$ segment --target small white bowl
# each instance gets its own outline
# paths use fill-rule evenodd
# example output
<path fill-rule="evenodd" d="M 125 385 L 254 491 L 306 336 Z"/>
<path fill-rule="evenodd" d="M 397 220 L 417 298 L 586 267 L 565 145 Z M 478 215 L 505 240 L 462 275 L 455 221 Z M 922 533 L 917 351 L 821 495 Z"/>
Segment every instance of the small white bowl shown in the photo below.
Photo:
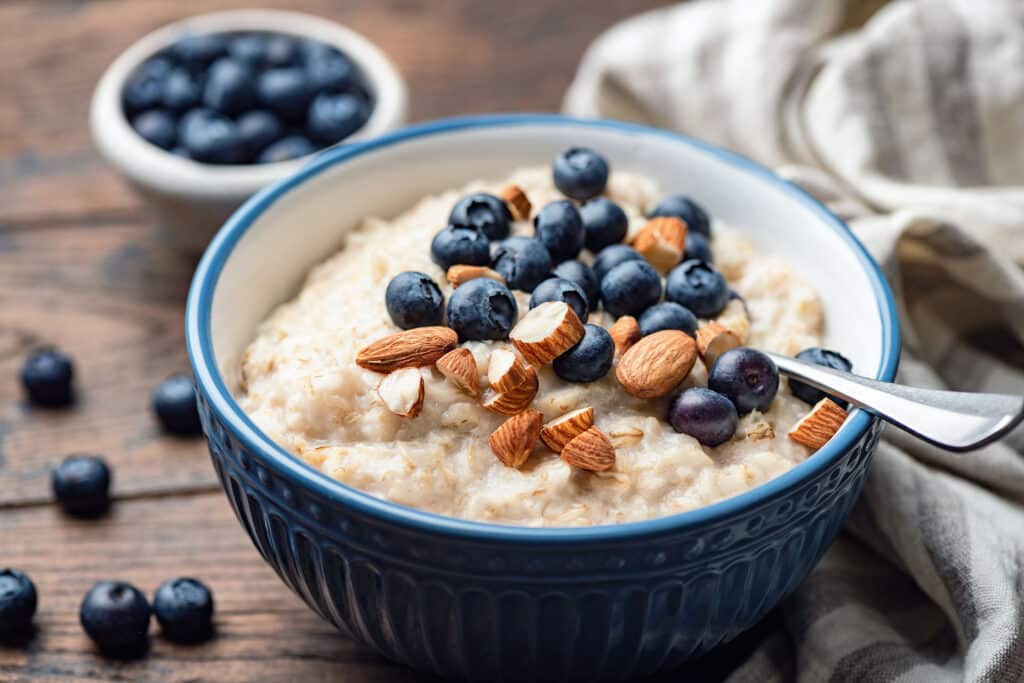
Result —
<path fill-rule="evenodd" d="M 98 150 L 146 200 L 177 246 L 187 251 L 199 252 L 230 214 L 259 189 L 292 174 L 314 155 L 272 164 L 232 165 L 203 164 L 171 154 L 145 141 L 132 129 L 121 105 L 124 82 L 146 59 L 188 35 L 245 31 L 267 31 L 317 40 L 340 49 L 360 67 L 374 101 L 373 113 L 363 127 L 339 144 L 368 140 L 404 125 L 407 115 L 407 88 L 399 72 L 381 50 L 363 36 L 334 22 L 301 13 L 272 10 L 238 10 L 194 16 L 165 26 L 150 33 L 129 47 L 110 65 L 98 83 L 92 99 L 90 119 L 92 134 Z"/>

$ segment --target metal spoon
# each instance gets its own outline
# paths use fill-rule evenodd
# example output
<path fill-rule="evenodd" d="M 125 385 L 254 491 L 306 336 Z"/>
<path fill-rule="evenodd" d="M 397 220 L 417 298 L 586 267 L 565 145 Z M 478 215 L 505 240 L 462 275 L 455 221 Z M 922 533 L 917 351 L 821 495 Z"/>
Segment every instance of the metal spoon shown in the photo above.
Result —
<path fill-rule="evenodd" d="M 770 357 L 784 374 L 839 397 L 932 444 L 951 451 L 961 452 L 977 449 L 998 439 L 1010 431 L 1024 419 L 1024 396 L 921 389 L 869 379 L 769 352 Z"/>

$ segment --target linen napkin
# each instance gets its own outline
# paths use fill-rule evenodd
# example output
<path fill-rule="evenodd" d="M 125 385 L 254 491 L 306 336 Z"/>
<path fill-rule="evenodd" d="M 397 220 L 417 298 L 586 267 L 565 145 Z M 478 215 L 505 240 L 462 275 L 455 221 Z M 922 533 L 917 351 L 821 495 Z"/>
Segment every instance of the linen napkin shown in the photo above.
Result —
<path fill-rule="evenodd" d="M 1024 393 L 1024 164 L 1024 0 L 699 0 L 633 17 L 605 33 L 588 50 L 564 101 L 567 113 L 634 120 L 676 130 L 730 148 L 777 169 L 778 173 L 813 193 L 848 222 L 886 271 L 899 303 L 905 347 L 898 381 L 919 386 L 1013 393 Z M 1024 681 L 1024 429 L 974 454 L 947 454 L 889 427 L 878 450 L 862 496 L 839 540 L 782 609 L 782 619 L 730 678 L 735 681 Z"/>

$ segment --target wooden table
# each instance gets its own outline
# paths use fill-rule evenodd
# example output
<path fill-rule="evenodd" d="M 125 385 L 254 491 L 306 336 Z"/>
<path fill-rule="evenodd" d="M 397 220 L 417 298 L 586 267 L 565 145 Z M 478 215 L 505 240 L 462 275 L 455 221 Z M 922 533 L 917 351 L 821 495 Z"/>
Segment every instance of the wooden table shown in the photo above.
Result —
<path fill-rule="evenodd" d="M 414 681 L 415 675 L 340 636 L 292 595 L 263 562 L 235 520 L 216 481 L 203 441 L 162 437 L 148 407 L 151 391 L 164 376 L 188 369 L 183 340 L 183 304 L 194 263 L 171 250 L 129 190 L 96 155 L 88 135 L 87 110 L 92 88 L 106 65 L 126 46 L 153 28 L 180 17 L 245 2 L 126 0 L 11 0 L 0 4 L 0 389 L 0 564 L 22 568 L 34 578 L 41 596 L 35 637 L 23 644 L 0 647 L 0 680 L 265 681 Z M 413 119 L 485 111 L 556 110 L 583 49 L 602 29 L 658 0 L 575 0 L 490 3 L 471 0 L 351 0 L 335 2 L 309 0 L 291 5 L 344 22 L 373 39 L 394 58 L 410 85 Z M 178 647 L 154 636 L 149 656 L 136 662 L 117 662 L 98 657 L 78 624 L 77 607 L 86 590 L 98 579 L 123 578 L 150 594 L 163 579 L 177 575 L 199 576 L 216 591 L 218 638 L 202 646 Z M 73 452 L 101 453 L 115 469 L 113 513 L 101 521 L 83 522 L 64 517 L 50 502 L 49 471 L 63 456 Z M 40 344 L 58 344 L 77 361 L 79 403 L 71 410 L 39 410 L 24 403 L 16 377 L 27 351 Z M 707 665 L 717 672 L 738 661 L 732 652 Z"/>

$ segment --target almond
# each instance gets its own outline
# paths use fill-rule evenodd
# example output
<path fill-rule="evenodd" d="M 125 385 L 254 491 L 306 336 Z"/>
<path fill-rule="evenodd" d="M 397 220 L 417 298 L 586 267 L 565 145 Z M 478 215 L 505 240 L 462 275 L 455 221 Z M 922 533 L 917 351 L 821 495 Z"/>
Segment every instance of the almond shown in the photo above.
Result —
<path fill-rule="evenodd" d="M 458 340 L 456 332 L 448 327 L 432 326 L 406 330 L 381 339 L 362 349 L 356 356 L 356 364 L 366 369 L 382 373 L 389 373 L 401 368 L 431 365 L 456 346 Z"/>
<path fill-rule="evenodd" d="M 649 220 L 637 234 L 633 243 L 634 248 L 645 257 L 652 266 L 664 275 L 681 261 L 684 251 L 687 228 L 686 222 L 674 217 L 657 217 Z"/>
<path fill-rule="evenodd" d="M 530 201 L 524 190 L 516 184 L 510 184 L 502 189 L 499 194 L 501 198 L 505 203 L 514 220 L 519 221 L 524 221 L 530 218 L 532 206 Z"/>
<path fill-rule="evenodd" d="M 548 301 L 530 310 L 511 330 L 509 337 L 528 363 L 538 367 L 548 363 L 576 344 L 584 335 L 584 325 L 572 309 L 563 301 Z"/>
<path fill-rule="evenodd" d="M 810 412 L 798 422 L 788 433 L 789 438 L 815 451 L 821 448 L 839 429 L 847 417 L 847 411 L 831 400 L 825 397 L 815 405 Z"/>
<path fill-rule="evenodd" d="M 486 410 L 505 415 L 515 415 L 527 409 L 539 390 L 539 381 L 535 370 L 528 366 L 528 378 L 522 385 L 505 392 L 498 392 L 491 390 L 486 391 L 481 404 Z"/>
<path fill-rule="evenodd" d="M 580 434 L 593 426 L 594 416 L 594 409 L 589 406 L 572 411 L 545 424 L 541 430 L 540 437 L 546 446 L 555 452 L 561 452 L 567 443 Z"/>
<path fill-rule="evenodd" d="M 696 335 L 697 348 L 705 366 L 710 369 L 719 355 L 731 349 L 739 347 L 741 343 L 739 336 L 732 330 L 712 320 L 698 329 Z"/>
<path fill-rule="evenodd" d="M 535 410 L 527 410 L 509 418 L 490 435 L 488 442 L 496 457 L 506 466 L 517 468 L 523 465 L 528 458 L 537 441 L 541 431 L 543 418 L 541 413 Z"/>
<path fill-rule="evenodd" d="M 436 366 L 439 372 L 443 375 L 460 390 L 474 397 L 479 396 L 479 375 L 475 358 L 467 348 L 456 348 L 443 356 L 437 361 Z"/>
<path fill-rule="evenodd" d="M 488 381 L 491 387 L 497 392 L 506 392 L 511 391 L 525 384 L 532 377 L 536 380 L 536 373 L 531 367 L 527 365 L 512 351 L 505 349 L 497 349 L 490 355 L 488 370 Z"/>
<path fill-rule="evenodd" d="M 447 281 L 455 288 L 464 283 L 477 278 L 488 278 L 499 282 L 505 285 L 505 280 L 500 274 L 493 270 L 484 266 L 468 265 L 457 264 L 450 267 L 446 274 Z"/>
<path fill-rule="evenodd" d="M 402 417 L 417 417 L 422 407 L 424 396 L 424 381 L 419 369 L 414 367 L 400 369 L 383 377 L 377 388 L 377 393 L 389 411 Z"/>
<path fill-rule="evenodd" d="M 615 464 L 615 448 L 607 437 L 600 429 L 592 426 L 568 442 L 561 451 L 561 458 L 568 464 L 579 469 L 591 471 L 601 471 L 609 469 Z"/>
<path fill-rule="evenodd" d="M 642 333 L 636 318 L 627 315 L 619 318 L 616 321 L 608 330 L 619 354 L 623 354 L 634 344 L 642 338 Z"/>
<path fill-rule="evenodd" d="M 629 394 L 642 398 L 651 398 L 663 396 L 669 393 L 685 379 L 694 365 L 697 355 L 695 342 L 690 336 L 680 330 L 663 330 L 644 337 L 630 348 L 622 357 L 616 370 L 616 375 L 620 383 Z"/>

